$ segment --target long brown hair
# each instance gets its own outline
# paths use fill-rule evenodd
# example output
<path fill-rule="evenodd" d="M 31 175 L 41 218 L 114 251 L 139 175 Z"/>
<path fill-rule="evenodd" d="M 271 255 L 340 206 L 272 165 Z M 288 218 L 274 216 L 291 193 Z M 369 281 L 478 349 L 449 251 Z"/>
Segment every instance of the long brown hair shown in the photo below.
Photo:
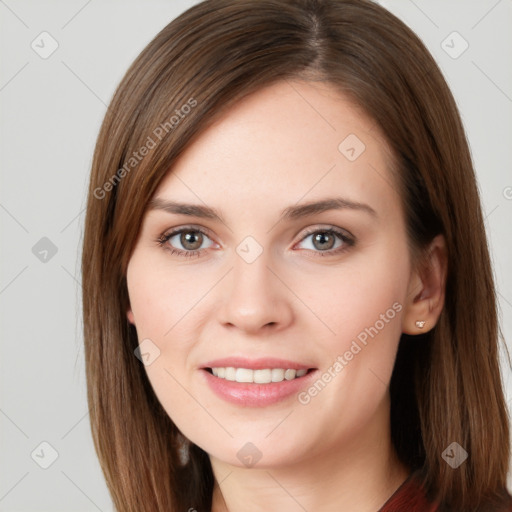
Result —
<path fill-rule="evenodd" d="M 449 258 L 445 306 L 436 328 L 417 339 L 402 335 L 390 387 L 392 439 L 400 459 L 411 469 L 420 469 L 429 496 L 440 501 L 447 511 L 498 510 L 499 499 L 505 499 L 509 449 L 508 419 L 499 369 L 496 297 L 477 186 L 464 130 L 453 98 L 433 58 L 415 34 L 385 9 L 367 0 L 207 0 L 191 8 L 166 26 L 136 59 L 121 82 L 108 109 L 97 142 L 91 173 L 82 258 L 84 334 L 89 409 L 94 442 L 115 506 L 121 511 L 210 510 L 214 480 L 207 453 L 192 444 L 189 464 L 181 465 L 178 451 L 180 434 L 154 394 L 141 362 L 133 354 L 138 345 L 136 332 L 125 316 L 129 305 L 125 274 L 147 204 L 179 155 L 210 122 L 241 98 L 276 81 L 296 78 L 329 81 L 358 105 L 380 126 L 394 154 L 393 170 L 399 178 L 411 249 L 420 253 L 439 232 L 445 236 Z M 470 454 L 463 464 L 454 470 L 442 459 L 442 453 L 454 441 Z"/>

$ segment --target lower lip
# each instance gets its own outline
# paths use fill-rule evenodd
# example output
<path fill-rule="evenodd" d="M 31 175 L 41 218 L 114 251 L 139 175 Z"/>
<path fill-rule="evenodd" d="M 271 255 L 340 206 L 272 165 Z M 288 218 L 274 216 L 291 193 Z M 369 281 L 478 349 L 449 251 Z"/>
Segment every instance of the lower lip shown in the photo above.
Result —
<path fill-rule="evenodd" d="M 316 370 L 310 371 L 302 377 L 275 383 L 262 384 L 250 383 L 241 383 L 216 377 L 207 370 L 201 369 L 207 383 L 215 394 L 226 401 L 237 405 L 251 407 L 265 407 L 277 403 L 297 394 L 311 382 Z"/>

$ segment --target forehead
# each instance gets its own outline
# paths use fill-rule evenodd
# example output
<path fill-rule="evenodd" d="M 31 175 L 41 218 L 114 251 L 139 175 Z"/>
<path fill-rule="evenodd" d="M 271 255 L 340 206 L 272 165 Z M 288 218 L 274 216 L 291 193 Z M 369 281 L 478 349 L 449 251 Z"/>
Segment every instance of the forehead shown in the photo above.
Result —
<path fill-rule="evenodd" d="M 391 156 L 387 143 L 374 122 L 332 85 L 318 82 L 282 81 L 267 87 L 239 101 L 210 126 L 187 148 L 161 183 L 155 196 L 210 204 L 227 210 L 238 208 L 240 214 L 250 206 L 265 209 L 282 209 L 283 205 L 312 200 L 335 194 L 358 200 L 372 201 L 376 210 L 399 200 L 390 169 Z"/>

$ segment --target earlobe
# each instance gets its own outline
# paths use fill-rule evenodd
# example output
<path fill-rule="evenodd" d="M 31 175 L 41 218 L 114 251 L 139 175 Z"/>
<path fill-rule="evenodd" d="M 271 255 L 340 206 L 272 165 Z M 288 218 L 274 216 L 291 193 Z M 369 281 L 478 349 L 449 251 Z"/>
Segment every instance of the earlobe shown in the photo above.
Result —
<path fill-rule="evenodd" d="M 128 309 L 127 314 L 127 318 L 130 323 L 134 325 L 135 325 L 135 322 L 133 313 L 131 309 Z"/>
<path fill-rule="evenodd" d="M 447 257 L 446 244 L 443 235 L 438 235 L 433 240 L 426 251 L 425 255 L 418 267 L 411 275 L 404 313 L 402 317 L 402 332 L 411 335 L 421 334 L 429 331 L 436 325 L 444 305 L 447 269 Z"/>

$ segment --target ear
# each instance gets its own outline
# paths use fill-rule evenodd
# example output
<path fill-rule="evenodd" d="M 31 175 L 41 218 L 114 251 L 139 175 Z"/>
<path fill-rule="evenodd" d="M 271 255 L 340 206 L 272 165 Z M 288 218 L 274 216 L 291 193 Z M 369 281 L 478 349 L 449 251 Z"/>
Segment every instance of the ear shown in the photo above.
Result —
<path fill-rule="evenodd" d="M 404 312 L 402 316 L 402 333 L 414 335 L 421 334 L 429 331 L 436 325 L 444 305 L 447 269 L 447 255 L 445 239 L 443 235 L 438 235 L 433 240 L 426 251 L 425 255 L 420 261 L 417 268 L 412 271 L 410 279 Z M 425 322 L 422 327 L 415 322 Z"/>
<path fill-rule="evenodd" d="M 133 313 L 130 307 L 127 311 L 127 318 L 130 323 L 134 325 L 135 325 L 135 321 Z"/>

